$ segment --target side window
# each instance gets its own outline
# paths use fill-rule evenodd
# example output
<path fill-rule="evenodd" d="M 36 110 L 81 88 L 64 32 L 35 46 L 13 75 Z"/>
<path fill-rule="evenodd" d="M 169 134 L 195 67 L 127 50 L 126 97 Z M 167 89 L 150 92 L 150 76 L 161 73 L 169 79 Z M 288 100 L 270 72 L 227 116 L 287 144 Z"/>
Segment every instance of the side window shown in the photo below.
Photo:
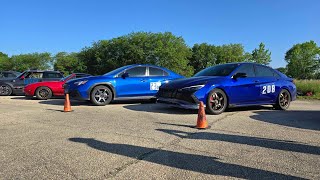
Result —
<path fill-rule="evenodd" d="M 129 74 L 129 77 L 138 77 L 145 76 L 146 74 L 146 67 L 134 67 L 136 68 L 132 68 L 128 70 L 125 71 Z"/>
<path fill-rule="evenodd" d="M 62 75 L 59 73 L 50 72 L 46 72 L 43 74 L 43 78 L 62 78 Z"/>
<path fill-rule="evenodd" d="M 11 78 L 12 77 L 16 77 L 16 75 L 12 73 L 6 73 L 8 74 L 4 76 Z"/>
<path fill-rule="evenodd" d="M 257 77 L 273 77 L 274 75 L 273 69 L 272 71 L 270 68 L 262 66 L 257 65 L 256 68 L 256 73 Z"/>
<path fill-rule="evenodd" d="M 238 68 L 238 69 L 236 73 L 246 73 L 247 75 L 247 77 L 255 77 L 255 75 L 254 68 L 252 64 L 244 64 L 242 65 Z"/>
<path fill-rule="evenodd" d="M 43 73 L 39 72 L 31 72 L 27 74 L 25 78 L 42 78 L 43 77 Z"/>
<path fill-rule="evenodd" d="M 149 68 L 149 76 L 168 76 L 168 73 L 158 68 L 150 67 Z"/>

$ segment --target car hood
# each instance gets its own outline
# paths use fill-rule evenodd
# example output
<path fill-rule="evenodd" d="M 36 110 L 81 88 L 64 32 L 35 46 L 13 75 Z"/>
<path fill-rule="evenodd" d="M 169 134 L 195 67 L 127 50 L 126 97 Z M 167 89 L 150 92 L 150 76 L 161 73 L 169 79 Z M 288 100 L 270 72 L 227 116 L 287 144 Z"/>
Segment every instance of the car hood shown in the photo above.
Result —
<path fill-rule="evenodd" d="M 80 78 L 70 80 L 65 83 L 69 84 L 73 84 L 75 82 L 89 80 L 87 81 L 94 80 L 105 80 L 113 77 L 102 75 L 104 76 L 91 76 Z"/>
<path fill-rule="evenodd" d="M 191 86 L 207 84 L 209 83 L 211 84 L 220 83 L 223 79 L 224 81 L 225 77 L 211 76 L 198 76 L 200 77 L 195 77 L 180 79 L 171 81 L 166 84 L 165 84 L 160 88 L 177 89 L 178 89 Z"/>

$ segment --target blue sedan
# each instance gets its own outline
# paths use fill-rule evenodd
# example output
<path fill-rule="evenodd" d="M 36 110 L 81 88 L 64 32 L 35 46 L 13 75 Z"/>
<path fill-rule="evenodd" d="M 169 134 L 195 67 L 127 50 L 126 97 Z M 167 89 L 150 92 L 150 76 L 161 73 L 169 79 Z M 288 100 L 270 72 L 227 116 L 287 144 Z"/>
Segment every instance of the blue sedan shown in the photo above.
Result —
<path fill-rule="evenodd" d="M 289 106 L 291 101 L 296 100 L 296 87 L 292 79 L 283 74 L 278 71 L 266 66 L 253 63 L 229 63 L 210 67 L 203 70 L 194 75 L 194 77 L 172 81 L 161 86 L 157 95 L 159 103 L 160 102 L 184 108 L 197 109 L 201 100 L 205 104 L 207 112 L 211 114 L 219 114 L 225 111 L 226 107 L 232 107 L 258 105 L 274 105 L 275 109 L 286 110 Z"/>
<path fill-rule="evenodd" d="M 160 86 L 172 80 L 177 79 L 183 78 L 184 77 L 165 68 L 152 65 L 129 65 L 114 70 L 105 74 L 101 76 L 95 76 L 72 80 L 67 82 L 65 85 L 65 92 L 70 94 L 70 97 L 85 100 L 90 100 L 93 104 L 101 106 L 109 104 L 112 100 L 125 99 L 150 99 L 155 98 L 155 96 L 158 91 Z"/>

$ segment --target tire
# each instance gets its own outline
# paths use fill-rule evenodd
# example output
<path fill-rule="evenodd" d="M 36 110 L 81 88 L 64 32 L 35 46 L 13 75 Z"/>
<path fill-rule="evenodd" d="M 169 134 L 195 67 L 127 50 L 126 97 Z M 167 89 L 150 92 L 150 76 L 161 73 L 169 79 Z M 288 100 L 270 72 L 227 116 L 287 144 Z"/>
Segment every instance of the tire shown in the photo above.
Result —
<path fill-rule="evenodd" d="M 226 94 L 220 89 L 213 89 L 209 94 L 207 99 L 206 108 L 207 113 L 210 114 L 216 115 L 220 114 L 226 110 L 228 104 L 228 100 Z"/>
<path fill-rule="evenodd" d="M 99 106 L 104 106 L 108 104 L 112 101 L 113 97 L 112 91 L 107 86 L 99 85 L 100 86 L 96 86 L 91 92 L 90 95 L 90 99 L 93 104 Z"/>
<path fill-rule="evenodd" d="M 151 98 L 149 101 L 152 103 L 157 103 L 157 98 Z"/>
<path fill-rule="evenodd" d="M 10 96 L 12 93 L 12 89 L 9 85 L 5 84 L 1 85 L 0 86 L 0 96 Z"/>
<path fill-rule="evenodd" d="M 46 100 L 51 98 L 52 96 L 52 90 L 50 88 L 46 87 L 40 87 L 36 89 L 35 95 L 37 99 L 42 100 Z"/>
<path fill-rule="evenodd" d="M 274 106 L 275 109 L 280 110 L 287 110 L 289 108 L 291 100 L 291 96 L 288 90 L 284 89 L 282 89 L 279 94 L 277 98 L 276 104 Z"/>

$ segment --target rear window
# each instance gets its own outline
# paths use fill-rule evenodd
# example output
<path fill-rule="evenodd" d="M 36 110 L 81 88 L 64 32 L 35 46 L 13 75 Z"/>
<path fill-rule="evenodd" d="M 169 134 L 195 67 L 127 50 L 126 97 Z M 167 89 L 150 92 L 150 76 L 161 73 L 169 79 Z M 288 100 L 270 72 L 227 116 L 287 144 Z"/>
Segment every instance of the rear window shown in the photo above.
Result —
<path fill-rule="evenodd" d="M 149 67 L 149 76 L 168 76 L 168 73 L 162 70 L 162 69 L 151 67 Z"/>
<path fill-rule="evenodd" d="M 43 78 L 62 78 L 63 77 L 60 73 L 50 72 L 45 72 L 43 76 Z"/>
<path fill-rule="evenodd" d="M 256 68 L 256 76 L 259 77 L 272 77 L 276 76 L 276 75 L 275 71 L 268 67 L 262 66 L 257 65 Z"/>

